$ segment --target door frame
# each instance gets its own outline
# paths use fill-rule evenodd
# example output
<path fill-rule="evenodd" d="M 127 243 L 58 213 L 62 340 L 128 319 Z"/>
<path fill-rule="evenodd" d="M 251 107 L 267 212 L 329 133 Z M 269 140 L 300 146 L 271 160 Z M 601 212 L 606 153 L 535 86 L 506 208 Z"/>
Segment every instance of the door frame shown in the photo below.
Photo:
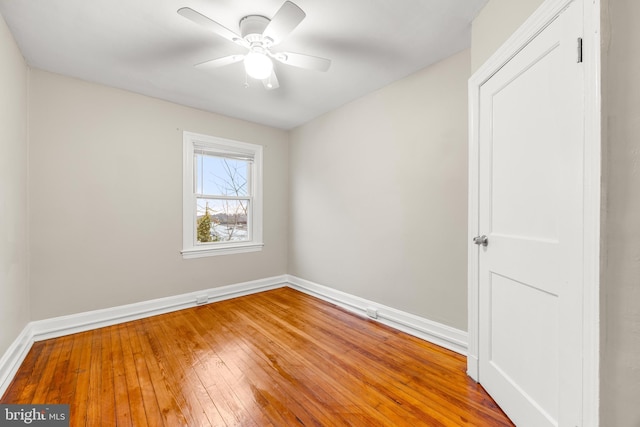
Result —
<path fill-rule="evenodd" d="M 585 139 L 584 154 L 584 213 L 583 316 L 582 323 L 583 327 L 582 348 L 583 361 L 582 380 L 582 427 L 599 426 L 600 307 L 600 226 L 601 192 L 601 51 L 600 0 L 546 0 L 525 22 L 470 78 L 468 86 L 469 106 L 469 164 L 468 237 L 468 338 L 467 371 L 469 376 L 478 381 L 479 365 L 479 247 L 472 243 L 472 238 L 480 234 L 479 223 L 479 112 L 480 88 L 487 81 L 546 27 L 573 1 L 583 1 L 583 39 Z"/>

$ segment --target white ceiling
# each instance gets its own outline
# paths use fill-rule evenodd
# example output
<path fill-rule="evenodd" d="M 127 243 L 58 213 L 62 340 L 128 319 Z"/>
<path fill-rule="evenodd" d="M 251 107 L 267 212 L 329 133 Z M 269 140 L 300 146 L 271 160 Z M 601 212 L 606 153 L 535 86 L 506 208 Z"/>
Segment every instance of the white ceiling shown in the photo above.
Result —
<path fill-rule="evenodd" d="M 193 64 L 236 53 L 245 53 L 244 49 L 178 15 L 176 10 L 187 5 L 236 32 L 241 18 L 247 15 L 261 15 L 271 18 L 285 0 L 0 0 L 0 10 L 28 64 L 33 67 L 115 87 L 201 109 L 285 129 L 291 129 L 341 105 L 413 73 L 469 46 L 471 22 L 488 0 L 293 0 L 307 15 L 300 25 L 280 44 L 272 49 L 309 54 L 332 59 L 332 66 L 326 73 L 301 69 L 277 63 L 275 67 L 281 87 L 271 91 L 265 90 L 261 82 L 249 79 L 250 86 L 246 89 L 243 63 L 238 63 L 209 71 L 194 69 Z"/>

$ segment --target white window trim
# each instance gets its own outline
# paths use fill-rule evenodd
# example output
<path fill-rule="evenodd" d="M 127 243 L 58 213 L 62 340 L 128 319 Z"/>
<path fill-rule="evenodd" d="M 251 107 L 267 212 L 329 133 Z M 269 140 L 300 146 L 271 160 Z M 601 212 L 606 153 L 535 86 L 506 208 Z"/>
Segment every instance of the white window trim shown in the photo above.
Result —
<path fill-rule="evenodd" d="M 183 248 L 181 252 L 183 259 L 188 259 L 260 251 L 263 247 L 263 219 L 262 156 L 263 146 L 184 131 L 183 136 Z M 251 207 L 251 240 L 247 241 L 205 244 L 196 245 L 196 226 L 194 182 L 194 149 L 202 149 L 231 154 L 247 154 L 253 157 L 253 168 L 250 179 L 253 196 Z"/>

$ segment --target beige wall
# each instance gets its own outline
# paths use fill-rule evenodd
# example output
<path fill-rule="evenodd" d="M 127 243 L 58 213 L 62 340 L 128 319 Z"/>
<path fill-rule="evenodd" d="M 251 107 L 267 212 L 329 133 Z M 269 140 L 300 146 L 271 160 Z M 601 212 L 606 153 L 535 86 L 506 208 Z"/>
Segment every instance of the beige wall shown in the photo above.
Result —
<path fill-rule="evenodd" d="M 640 80 L 640 59 L 636 53 L 640 35 L 638 20 L 640 16 L 640 3 L 636 0 L 608 0 L 603 7 L 604 24 L 609 30 L 603 48 L 603 67 L 605 71 L 603 83 L 604 101 L 604 149 L 605 153 L 604 176 L 606 196 L 603 253 L 606 257 L 602 270 L 602 279 L 604 322 L 602 349 L 602 421 L 601 426 L 640 427 L 640 311 Z"/>
<path fill-rule="evenodd" d="M 29 106 L 30 120 L 30 223 L 32 320 L 40 319 L 114 306 L 279 275 L 286 273 L 287 189 L 288 136 L 286 132 L 189 108 L 147 97 L 41 71 L 33 70 L 30 76 Z M 264 235 L 265 247 L 262 252 L 185 260 L 180 255 L 182 240 L 182 130 L 191 131 L 264 145 Z"/>
<path fill-rule="evenodd" d="M 473 22 L 472 31 L 471 66 L 472 72 L 476 71 L 520 26 L 543 2 L 543 0 L 490 0 L 478 16 Z"/>
<path fill-rule="evenodd" d="M 0 16 L 0 358 L 29 321 L 28 264 L 27 151 L 27 67 L 1 15 Z"/>
<path fill-rule="evenodd" d="M 467 153 L 467 105 L 466 84 L 469 74 L 469 51 L 467 50 L 431 67 L 346 105 L 292 131 L 290 153 L 291 211 L 289 273 L 299 277 L 464 330 L 467 326 L 466 307 Z"/>

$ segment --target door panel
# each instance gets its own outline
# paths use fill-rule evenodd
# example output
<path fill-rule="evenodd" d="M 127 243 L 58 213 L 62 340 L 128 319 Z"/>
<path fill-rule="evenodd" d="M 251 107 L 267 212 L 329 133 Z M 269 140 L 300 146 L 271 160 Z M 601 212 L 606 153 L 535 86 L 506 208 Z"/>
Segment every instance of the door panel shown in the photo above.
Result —
<path fill-rule="evenodd" d="M 558 353 L 553 351 L 538 351 L 542 348 L 558 348 L 558 331 L 556 326 L 558 321 L 558 300 L 556 295 L 549 294 L 527 285 L 496 274 L 492 274 L 490 288 L 491 297 L 492 329 L 490 363 L 513 387 L 521 389 L 522 394 L 527 394 L 529 400 L 536 402 L 550 414 L 557 414 L 557 387 L 551 387 L 539 378 L 539 373 L 544 372 L 546 378 L 558 378 Z M 519 345 L 513 345 L 513 337 L 519 337 Z"/>
<path fill-rule="evenodd" d="M 559 177 L 558 145 L 549 133 L 556 114 L 555 109 L 540 109 L 539 105 L 549 105 L 553 103 L 554 92 L 548 86 L 552 79 L 553 69 L 561 53 L 554 43 L 544 55 L 526 68 L 522 69 L 503 87 L 487 87 L 491 92 L 492 121 L 496 124 L 493 128 L 491 154 L 492 167 L 491 228 L 492 232 L 508 236 L 557 241 L 558 237 L 557 209 L 559 198 L 558 189 L 555 185 Z M 514 122 L 514 117 L 523 118 Z"/>
<path fill-rule="evenodd" d="M 575 345 L 577 336 L 581 336 L 581 259 L 582 195 L 583 127 L 582 70 L 576 59 L 576 43 L 581 34 L 582 1 L 576 0 L 545 29 L 480 88 L 479 133 L 479 215 L 480 233 L 488 236 L 488 246 L 479 248 L 479 380 L 518 426 L 538 426 L 577 425 L 579 399 L 565 396 L 579 395 L 581 389 L 580 374 L 581 346 Z"/>

